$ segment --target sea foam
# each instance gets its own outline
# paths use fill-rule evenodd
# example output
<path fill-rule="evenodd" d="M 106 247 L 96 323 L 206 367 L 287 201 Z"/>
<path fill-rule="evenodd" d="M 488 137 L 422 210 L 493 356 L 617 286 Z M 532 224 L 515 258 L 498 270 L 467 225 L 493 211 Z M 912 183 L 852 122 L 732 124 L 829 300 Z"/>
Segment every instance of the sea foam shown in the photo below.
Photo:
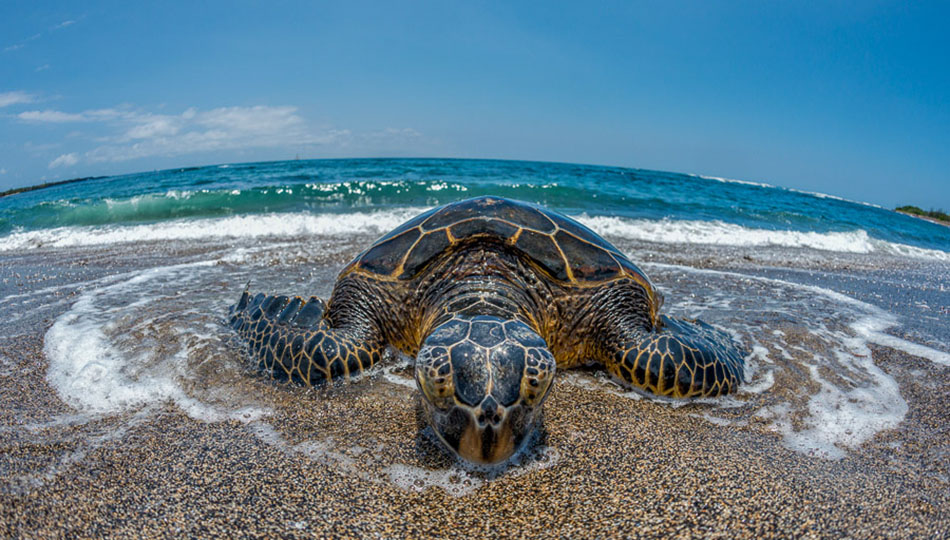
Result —
<path fill-rule="evenodd" d="M 230 410 L 199 401 L 186 393 L 180 383 L 192 363 L 186 346 L 171 354 L 149 350 L 130 351 L 122 349 L 110 333 L 122 321 L 128 319 L 139 320 L 139 324 L 122 332 L 134 333 L 141 327 L 146 327 L 153 321 L 147 316 L 148 305 L 163 296 L 166 285 L 180 286 L 205 268 L 213 267 L 213 260 L 163 267 L 159 267 L 116 276 L 111 283 L 83 292 L 70 309 L 58 317 L 45 335 L 44 352 L 49 363 L 46 378 L 62 400 L 83 413 L 98 414 L 113 414 L 171 401 L 191 417 L 206 421 L 237 420 L 247 422 L 258 419 L 267 412 L 251 407 L 240 407 Z M 175 344 L 166 343 L 162 346 L 173 348 Z"/>
<path fill-rule="evenodd" d="M 151 224 L 68 227 L 16 232 L 0 239 L 0 251 L 47 247 L 57 248 L 105 245 L 155 241 L 195 241 L 228 238 L 297 238 L 308 235 L 383 234 L 428 209 L 424 207 L 404 207 L 398 209 L 340 214 L 282 213 L 171 221 Z M 657 220 L 582 215 L 574 217 L 599 234 L 649 242 L 747 247 L 776 246 L 848 253 L 877 253 L 945 261 L 950 261 L 950 253 L 876 239 L 861 229 L 843 232 L 815 232 L 759 229 L 720 221 L 684 220 Z"/>
<path fill-rule="evenodd" d="M 818 392 L 808 397 L 805 416 L 800 425 L 794 425 L 795 410 L 787 403 L 779 403 L 761 409 L 755 414 L 770 421 L 772 428 L 782 434 L 789 448 L 830 458 L 844 457 L 844 449 L 858 447 L 882 430 L 895 428 L 908 412 L 908 406 L 895 379 L 876 365 L 869 344 L 879 344 L 927 359 L 939 365 L 950 365 L 950 354 L 888 334 L 886 330 L 900 326 L 896 316 L 878 307 L 823 287 L 794 283 L 778 279 L 715 270 L 651 263 L 644 266 L 680 273 L 702 274 L 706 279 L 722 279 L 745 284 L 744 288 L 756 298 L 755 306 L 724 305 L 721 312 L 731 312 L 737 317 L 753 309 L 758 314 L 773 312 L 807 330 L 810 338 L 821 343 L 819 350 L 802 349 L 800 344 L 795 344 L 780 330 L 773 330 L 774 339 L 761 331 L 760 323 L 748 324 L 746 329 L 740 320 L 730 321 L 752 344 L 752 352 L 747 359 L 750 385 L 740 387 L 740 392 L 767 392 L 774 384 L 774 370 L 779 363 L 770 356 L 773 348 L 784 361 L 791 361 L 793 355 L 785 348 L 793 348 L 809 379 L 817 384 Z M 822 369 L 831 369 L 849 385 L 841 386 L 822 373 Z M 700 307 L 686 301 L 686 311 L 695 314 Z M 673 311 L 685 307 L 670 305 Z M 845 325 L 846 331 L 832 326 Z"/>

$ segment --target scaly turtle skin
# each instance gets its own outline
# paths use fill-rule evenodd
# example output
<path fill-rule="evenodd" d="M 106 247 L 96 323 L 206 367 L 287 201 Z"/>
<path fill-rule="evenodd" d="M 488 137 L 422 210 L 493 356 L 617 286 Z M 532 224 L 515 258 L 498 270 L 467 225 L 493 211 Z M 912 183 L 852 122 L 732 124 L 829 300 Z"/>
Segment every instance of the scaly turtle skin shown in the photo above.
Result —
<path fill-rule="evenodd" d="M 415 375 L 427 420 L 444 443 L 461 457 L 477 463 L 497 463 L 510 457 L 534 430 L 556 370 L 596 362 L 626 385 L 669 397 L 719 396 L 735 390 L 743 376 L 743 354 L 727 335 L 699 321 L 673 319 L 659 314 L 662 299 L 643 272 L 607 241 L 572 219 L 527 203 L 493 197 L 479 197 L 442 206 L 417 216 L 375 242 L 342 270 L 327 305 L 319 299 L 244 293 L 230 312 L 229 323 L 246 343 L 259 368 L 277 378 L 312 385 L 338 377 L 349 378 L 378 363 L 389 345 L 415 358 Z"/>

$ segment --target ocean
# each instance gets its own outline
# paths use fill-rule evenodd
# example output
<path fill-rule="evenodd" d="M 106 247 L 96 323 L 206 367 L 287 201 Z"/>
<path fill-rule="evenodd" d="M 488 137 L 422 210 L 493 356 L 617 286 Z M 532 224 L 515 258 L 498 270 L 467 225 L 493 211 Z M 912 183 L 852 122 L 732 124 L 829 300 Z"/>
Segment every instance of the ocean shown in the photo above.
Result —
<path fill-rule="evenodd" d="M 586 393 L 701 424 L 711 431 L 724 430 L 773 441 L 782 453 L 836 464 L 946 432 L 915 421 L 913 396 L 925 387 L 939 393 L 950 368 L 950 228 L 869 204 L 755 182 L 617 167 L 513 161 L 434 159 L 354 159 L 246 163 L 166 170 L 86 180 L 0 198 L 0 370 L 0 383 L 30 372 L 49 394 L 35 412 L 8 393 L 4 406 L 21 412 L 0 417 L 0 435 L 16 428 L 48 442 L 69 441 L 80 450 L 8 467 L 7 493 L 29 494 L 82 466 L 85 457 L 128 439 L 137 427 L 173 412 L 205 425 L 237 425 L 250 438 L 298 459 L 330 464 L 347 477 L 415 494 L 434 488 L 452 498 L 490 490 L 492 485 L 567 466 L 586 431 L 571 428 L 564 415 L 549 417 L 550 433 L 503 473 L 481 474 L 440 455 L 437 444 L 389 441 L 379 413 L 341 416 L 321 408 L 327 399 L 343 408 L 370 411 L 393 400 L 411 410 L 415 392 L 410 359 L 395 355 L 360 382 L 315 391 L 275 385 L 251 372 L 222 319 L 249 282 L 253 291 L 328 297 L 339 269 L 377 237 L 431 207 L 488 193 L 534 203 L 571 216 L 612 242 L 642 268 L 665 297 L 665 314 L 697 317 L 730 334 L 747 350 L 746 379 L 736 395 L 685 404 L 625 390 L 595 368 L 558 373 L 555 386 L 568 408 L 573 396 Z M 939 449 L 906 459 L 925 476 L 948 481 Z M 294 431 L 286 421 L 302 405 L 323 411 L 318 428 Z M 17 357 L 21 341 L 34 339 L 42 360 Z M 355 445 L 355 430 L 378 437 Z"/>
<path fill-rule="evenodd" d="M 625 168 L 533 162 L 418 159 L 360 159 L 254 163 L 187 168 L 96 179 L 19 194 L 0 201 L 0 249 L 7 250 L 40 245 L 62 247 L 124 241 L 198 239 L 214 236 L 238 238 L 313 233 L 382 232 L 421 210 L 464 198 L 490 194 L 533 202 L 580 218 L 599 232 L 647 242 L 739 246 L 779 246 L 836 252 L 896 254 L 950 262 L 950 229 L 874 206 L 825 195 L 736 180 Z"/>

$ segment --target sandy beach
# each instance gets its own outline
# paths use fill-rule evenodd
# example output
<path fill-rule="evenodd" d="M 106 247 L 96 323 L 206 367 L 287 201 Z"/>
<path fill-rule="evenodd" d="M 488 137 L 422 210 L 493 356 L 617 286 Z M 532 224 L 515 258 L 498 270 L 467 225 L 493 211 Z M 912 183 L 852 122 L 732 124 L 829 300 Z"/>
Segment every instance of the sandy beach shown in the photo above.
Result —
<path fill-rule="evenodd" d="M 761 412 L 773 402 L 801 399 L 793 370 L 778 373 L 772 391 L 746 395 L 730 409 L 705 402 L 673 405 L 631 395 L 593 371 L 562 372 L 545 407 L 544 432 L 519 461 L 499 471 L 481 471 L 462 468 L 439 447 L 419 422 L 417 397 L 405 361 L 353 383 L 314 389 L 277 385 L 249 372 L 224 337 L 192 348 L 207 354 L 180 384 L 187 398 L 161 399 L 101 415 L 67 405 L 49 381 L 44 339 L 52 324 L 95 286 L 71 287 L 70 281 L 90 282 L 167 259 L 182 261 L 208 257 L 214 250 L 152 246 L 136 249 L 18 253 L 0 265 L 6 295 L 36 292 L 36 307 L 11 324 L 0 343 L 0 535 L 7 537 L 200 537 L 204 536 L 376 538 L 485 536 L 786 538 L 790 537 L 891 538 L 945 537 L 950 529 L 950 416 L 944 403 L 950 368 L 888 347 L 871 346 L 874 364 L 897 382 L 908 410 L 896 428 L 883 430 L 834 459 L 793 449 Z M 326 294 L 335 272 L 364 239 L 311 254 L 258 265 L 276 275 Z M 697 253 L 688 262 L 746 261 L 751 255 Z M 219 283 L 222 307 L 244 275 Z M 677 249 L 653 257 L 675 263 Z M 223 276 L 235 269 L 221 262 Z"/>

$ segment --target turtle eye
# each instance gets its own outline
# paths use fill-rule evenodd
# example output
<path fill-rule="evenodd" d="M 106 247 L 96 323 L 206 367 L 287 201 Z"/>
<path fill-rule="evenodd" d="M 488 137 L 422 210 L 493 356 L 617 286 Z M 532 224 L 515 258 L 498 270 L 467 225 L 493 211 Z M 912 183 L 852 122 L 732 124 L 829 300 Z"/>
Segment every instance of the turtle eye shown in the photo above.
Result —
<path fill-rule="evenodd" d="M 522 377 L 521 392 L 525 405 L 532 407 L 540 406 L 543 402 L 547 395 L 556 371 L 556 363 L 552 354 L 545 348 L 532 347 L 528 349 L 526 360 L 524 366 L 524 376 Z"/>
<path fill-rule="evenodd" d="M 453 397 L 455 392 L 452 367 L 448 351 L 443 347 L 423 347 L 417 355 L 415 372 L 417 383 L 426 400 L 438 408 L 447 408 L 454 403 Z"/>

